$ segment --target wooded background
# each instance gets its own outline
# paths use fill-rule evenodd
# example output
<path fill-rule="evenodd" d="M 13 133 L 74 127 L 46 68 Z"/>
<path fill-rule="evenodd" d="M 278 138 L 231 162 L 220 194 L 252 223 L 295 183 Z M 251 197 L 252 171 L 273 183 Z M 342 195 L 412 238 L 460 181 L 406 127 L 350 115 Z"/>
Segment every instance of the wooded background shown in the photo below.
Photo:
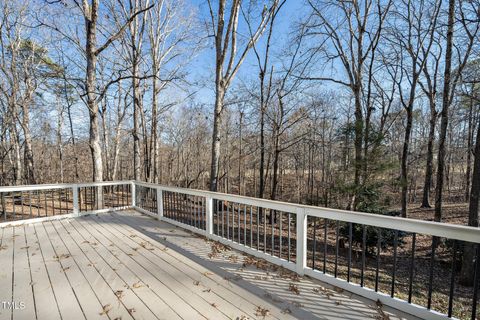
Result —
<path fill-rule="evenodd" d="M 0 173 L 0 185 L 10 185 L 133 179 L 164 184 L 376 213 L 391 213 L 441 221 L 446 207 L 453 213 L 453 222 L 478 226 L 480 183 L 480 85 L 479 53 L 480 2 L 476 0 L 420 0 L 304 1 L 282 0 L 249 1 L 107 0 L 0 0 Z"/>

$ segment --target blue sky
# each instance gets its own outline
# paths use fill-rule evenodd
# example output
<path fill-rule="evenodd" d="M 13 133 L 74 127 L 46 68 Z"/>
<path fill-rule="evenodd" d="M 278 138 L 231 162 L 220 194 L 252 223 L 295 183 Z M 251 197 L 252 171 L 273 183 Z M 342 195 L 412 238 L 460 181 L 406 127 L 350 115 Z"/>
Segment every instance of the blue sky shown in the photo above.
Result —
<path fill-rule="evenodd" d="M 206 87 L 200 91 L 196 98 L 198 102 L 206 104 L 213 104 L 214 96 L 214 87 L 215 53 L 214 49 L 213 38 L 207 39 L 208 45 L 205 49 L 200 52 L 189 68 L 191 78 L 197 80 L 203 81 Z M 284 49 L 287 44 L 295 23 L 305 12 L 304 2 L 297 0 L 287 0 L 275 22 L 275 29 L 272 44 L 272 55 L 279 52 Z M 242 80 L 256 80 L 258 72 L 257 61 L 252 50 L 250 51 L 246 59 L 242 65 L 238 74 L 234 81 L 233 86 Z M 190 0 L 191 5 L 197 8 L 199 16 L 200 22 L 210 21 L 210 17 L 206 0 Z M 241 32 L 245 24 L 240 21 L 239 27 Z M 262 42 L 263 38 L 261 38 L 258 44 L 258 48 L 262 47 Z"/>

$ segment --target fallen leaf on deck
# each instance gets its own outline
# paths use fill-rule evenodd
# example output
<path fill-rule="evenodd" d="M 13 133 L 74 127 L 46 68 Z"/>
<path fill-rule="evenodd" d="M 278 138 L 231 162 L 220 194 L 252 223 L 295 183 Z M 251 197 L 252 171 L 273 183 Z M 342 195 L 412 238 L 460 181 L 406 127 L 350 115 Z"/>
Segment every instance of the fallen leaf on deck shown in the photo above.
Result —
<path fill-rule="evenodd" d="M 298 286 L 292 283 L 289 284 L 289 288 L 288 290 L 296 294 L 297 295 L 301 294 L 300 293 L 300 291 L 298 287 Z"/>
<path fill-rule="evenodd" d="M 270 311 L 267 309 L 260 306 L 257 306 L 257 307 L 255 311 L 255 315 L 258 316 L 266 317 L 267 316 L 270 314 Z"/>
<path fill-rule="evenodd" d="M 102 310 L 103 309 L 101 313 L 98 314 L 102 315 L 107 315 L 108 313 L 111 309 L 112 308 L 110 304 L 105 304 L 107 305 L 102 306 Z"/>

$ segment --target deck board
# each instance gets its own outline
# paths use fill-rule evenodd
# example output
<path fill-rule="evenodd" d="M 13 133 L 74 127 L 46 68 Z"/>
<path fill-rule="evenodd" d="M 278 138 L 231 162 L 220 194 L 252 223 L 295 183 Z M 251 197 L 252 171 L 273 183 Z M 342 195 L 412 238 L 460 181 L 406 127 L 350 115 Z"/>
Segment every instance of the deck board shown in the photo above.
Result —
<path fill-rule="evenodd" d="M 135 277 L 123 264 L 116 262 L 112 253 L 103 255 L 103 251 L 98 252 L 96 246 L 100 246 L 92 235 L 79 226 L 73 218 L 68 225 L 67 230 L 73 234 L 76 242 L 81 244 L 82 250 L 89 258 L 90 262 L 109 284 L 113 292 L 117 292 L 122 296 L 121 300 L 127 306 L 127 310 L 134 318 L 147 319 L 158 319 L 144 302 L 141 297 L 147 301 L 149 300 L 143 295 L 143 291 L 134 289 L 133 284 L 141 282 L 141 280 Z M 106 312 L 111 305 L 106 307 Z"/>
<path fill-rule="evenodd" d="M 101 223 L 97 220 L 90 223 L 93 228 L 102 229 L 106 236 L 119 241 L 127 254 L 132 254 L 132 258 L 145 267 L 146 267 L 155 278 L 165 280 L 165 285 L 177 288 L 179 296 L 185 301 L 187 301 L 198 310 L 202 310 L 202 314 L 217 319 L 229 319 L 246 314 L 242 310 L 238 309 L 235 305 L 227 304 L 218 297 L 209 297 L 206 290 L 199 286 L 201 284 L 197 280 L 190 278 L 188 274 L 176 268 L 171 264 L 155 255 L 154 251 L 161 251 L 165 248 L 160 248 L 153 245 L 151 241 L 139 241 L 139 235 L 135 233 L 126 234 L 115 228 L 110 224 Z M 118 233 L 122 234 L 121 238 L 115 235 Z M 153 288 L 152 284 L 149 285 Z"/>
<path fill-rule="evenodd" d="M 29 247 L 27 246 L 24 226 L 20 226 L 14 229 L 14 263 L 13 296 L 13 301 L 19 304 L 18 307 L 13 309 L 13 318 L 35 319 L 36 315 L 35 308 L 26 306 L 35 306 L 32 286 L 33 284 L 30 271 L 28 253 Z"/>
<path fill-rule="evenodd" d="M 91 262 L 80 247 L 79 242 L 76 242 L 72 234 L 66 230 L 62 222 L 58 221 L 52 222 L 52 223 L 61 238 L 78 265 L 79 269 L 83 271 L 85 277 L 98 296 L 102 307 L 97 310 L 100 313 L 105 312 L 103 307 L 108 308 L 108 316 L 112 319 L 118 318 L 125 319 L 133 319 L 128 312 L 127 308 L 121 300 L 119 300 L 114 291 L 109 285 L 102 275 Z"/>
<path fill-rule="evenodd" d="M 124 211 L 0 228 L 0 285 L 2 289 L 0 295 L 1 301 L 24 301 L 26 308 L 22 310 L 0 309 L 0 319 L 179 319 L 373 319 L 379 317 L 374 302 L 346 293 L 336 293 L 326 296 L 318 293 L 317 288 L 328 288 L 325 284 L 307 277 L 294 280 L 282 276 L 282 270 L 265 270 L 243 264 L 245 256 L 240 252 L 228 250 L 215 257 L 209 255 L 212 243 L 189 232 L 131 210 Z M 391 319 L 414 318 L 394 310 L 384 308 Z M 298 295 L 288 289 L 293 280 L 302 293 Z"/>
<path fill-rule="evenodd" d="M 160 267 L 162 265 L 156 265 L 145 258 L 142 254 L 138 252 L 140 246 L 129 246 L 128 240 L 130 237 L 121 236 L 117 237 L 116 233 L 109 233 L 107 238 L 115 242 L 121 251 L 120 259 L 129 264 L 136 274 L 141 275 L 150 279 L 147 285 L 155 292 L 164 292 L 166 296 L 174 296 L 176 300 L 172 301 L 173 306 L 177 306 L 185 301 L 195 310 L 205 318 L 209 318 L 209 315 L 216 319 L 229 319 L 225 315 L 218 311 L 217 308 L 194 294 L 178 280 L 185 276 L 180 273 L 170 274 Z M 97 224 L 87 222 L 87 225 L 91 227 L 91 230 L 96 230 L 100 236 L 101 232 L 97 228 Z M 103 234 L 103 239 L 99 238 L 100 242 L 107 237 Z"/>
<path fill-rule="evenodd" d="M 49 279 L 45 264 L 44 264 L 38 240 L 35 231 L 35 227 L 32 223 L 28 225 L 25 225 L 25 233 L 27 244 L 29 248 L 28 250 L 30 267 L 33 289 L 35 300 L 35 306 L 37 319 L 42 320 L 59 320 L 61 319 L 55 295 Z"/>
<path fill-rule="evenodd" d="M 70 285 L 74 290 L 82 311 L 87 319 L 108 319 L 107 314 L 98 311 L 102 309 L 102 305 L 94 291 L 80 270 L 71 254 L 63 243 L 61 237 L 59 237 L 51 222 L 49 223 L 44 223 L 44 227 L 47 234 L 48 234 L 56 256 L 61 258 L 57 261 L 60 263 L 62 272 L 64 273 L 68 280 Z"/>
<path fill-rule="evenodd" d="M 0 319 L 11 319 L 12 314 L 12 310 L 4 306 L 4 302 L 11 302 L 13 297 L 12 285 L 13 281 L 13 258 L 14 260 L 13 251 L 13 236 L 14 228 L 10 227 L 6 227 L 2 229 L 2 241 L 0 247 L 0 265 L 2 266 L 0 269 L 0 288 L 2 288 L 0 295 L 0 299 L 2 304 L 0 307 Z"/>
<path fill-rule="evenodd" d="M 56 297 L 57 303 L 62 319 L 66 319 L 66 318 L 74 320 L 81 319 L 85 319 L 84 313 L 80 307 L 79 302 L 75 293 L 75 292 L 62 269 L 60 262 L 62 257 L 57 256 L 52 246 L 43 224 L 36 224 L 35 229 L 44 263 L 46 267 L 50 282 Z"/>

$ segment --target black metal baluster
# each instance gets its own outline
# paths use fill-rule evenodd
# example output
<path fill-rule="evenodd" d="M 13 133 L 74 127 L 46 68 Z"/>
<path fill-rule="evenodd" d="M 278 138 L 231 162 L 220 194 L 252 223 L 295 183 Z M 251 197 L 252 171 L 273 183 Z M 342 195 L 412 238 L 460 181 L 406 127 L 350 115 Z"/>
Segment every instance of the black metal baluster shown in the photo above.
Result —
<path fill-rule="evenodd" d="M 270 223 L 272 226 L 272 231 L 271 229 L 272 235 L 271 240 L 272 248 L 272 252 L 271 250 L 272 256 L 273 256 L 275 252 L 275 227 L 274 229 L 275 223 L 275 219 L 277 214 L 276 214 L 275 210 L 270 209 Z"/>
<path fill-rule="evenodd" d="M 394 297 L 395 289 L 396 268 L 397 266 L 397 256 L 398 236 L 398 230 L 395 230 L 394 233 L 394 244 L 393 265 L 392 279 L 391 288 L 391 292 L 390 296 L 393 298 Z"/>
<path fill-rule="evenodd" d="M 432 296 L 433 286 L 433 278 L 434 270 L 435 258 L 435 254 L 438 238 L 439 237 L 433 236 L 432 240 L 432 244 L 430 262 L 429 278 L 428 293 L 427 309 L 431 309 Z"/>
<path fill-rule="evenodd" d="M 291 233 L 290 229 L 291 221 L 291 213 L 288 213 L 288 259 L 287 259 L 290 263 L 291 257 Z"/>
<path fill-rule="evenodd" d="M 225 211 L 224 202 L 225 201 L 221 200 L 221 204 L 222 220 L 222 237 L 225 238 Z"/>
<path fill-rule="evenodd" d="M 240 215 L 241 208 L 241 204 L 238 204 L 238 211 L 237 209 L 238 217 L 238 242 L 240 245 L 241 241 L 241 213 Z"/>
<path fill-rule="evenodd" d="M 193 211 L 190 209 L 192 209 L 189 205 L 189 195 L 185 195 L 185 205 L 186 209 L 188 212 L 189 221 L 189 225 L 192 226 L 194 222 L 193 221 Z"/>
<path fill-rule="evenodd" d="M 48 216 L 48 211 L 47 196 L 47 191 L 44 191 L 45 209 L 45 216 Z"/>
<path fill-rule="evenodd" d="M 226 216 L 227 220 L 227 239 L 230 239 L 230 218 L 229 220 L 230 215 L 230 211 L 229 209 L 230 205 L 228 202 L 227 207 L 227 218 Z"/>
<path fill-rule="evenodd" d="M 16 211 L 15 206 L 16 208 L 15 199 L 15 192 L 12 192 L 12 197 L 13 213 L 13 219 L 15 222 L 16 218 Z"/>
<path fill-rule="evenodd" d="M 84 199 L 82 195 L 82 188 L 79 188 L 79 211 L 82 212 L 82 200 Z M 73 197 L 73 194 L 72 195 Z"/>
<path fill-rule="evenodd" d="M 188 224 L 188 213 L 186 209 L 186 207 L 185 194 L 179 193 L 180 204 L 182 215 L 182 223 L 187 224 Z"/>
<path fill-rule="evenodd" d="M 40 203 L 41 201 L 40 196 L 40 192 L 41 191 L 37 190 L 37 217 L 40 217 Z"/>
<path fill-rule="evenodd" d="M 29 196 L 29 217 L 32 218 L 32 192 L 30 191 L 28 192 Z"/>
<path fill-rule="evenodd" d="M 165 212 L 166 217 L 171 219 L 173 216 L 173 210 L 172 206 L 171 193 L 169 192 L 165 192 L 166 203 L 167 205 L 167 210 Z"/>
<path fill-rule="evenodd" d="M 173 215 L 172 217 L 174 220 L 179 222 L 179 215 L 177 201 L 177 194 L 176 192 L 172 192 L 172 203 Z"/>
<path fill-rule="evenodd" d="M 453 244 L 452 261 L 451 268 L 450 285 L 449 296 L 448 313 L 448 317 L 451 318 L 452 317 L 453 305 L 454 290 L 455 272 L 456 264 L 457 244 L 457 240 L 453 240 Z"/>
<path fill-rule="evenodd" d="M 3 192 L 1 193 L 0 194 L 1 200 L 2 212 L 4 220 L 5 221 L 6 221 L 6 217 L 7 211 L 5 207 L 5 197 Z"/>
<path fill-rule="evenodd" d="M 264 216 L 263 214 L 264 226 L 264 237 L 263 248 L 263 252 L 266 253 L 267 249 L 267 221 L 266 208 L 263 208 Z"/>
<path fill-rule="evenodd" d="M 317 219 L 316 217 L 312 217 L 314 221 L 313 228 L 313 245 L 312 262 L 312 269 L 315 270 L 315 266 L 316 248 L 316 227 Z"/>
<path fill-rule="evenodd" d="M 205 198 L 201 197 L 199 198 L 200 208 L 200 224 L 203 230 L 206 230 L 206 217 L 205 219 L 206 213 Z"/>
<path fill-rule="evenodd" d="M 55 201 L 54 203 L 55 195 L 55 190 L 51 190 L 52 204 L 52 216 L 55 216 Z"/>
<path fill-rule="evenodd" d="M 353 225 L 350 221 L 349 224 L 349 235 L 348 239 L 349 243 L 348 256 L 347 275 L 347 282 L 350 282 L 351 270 L 351 266 L 352 248 L 352 243 L 353 229 Z"/>
<path fill-rule="evenodd" d="M 365 266 L 366 258 L 366 226 L 364 225 L 362 225 L 362 258 L 361 265 L 362 263 L 361 270 L 361 282 L 360 284 L 362 288 L 364 285 Z"/>
<path fill-rule="evenodd" d="M 472 310 L 471 319 L 473 320 L 477 319 L 476 315 L 477 311 L 478 291 L 479 284 L 480 266 L 480 261 L 479 263 L 480 255 L 480 245 L 476 244 L 475 266 L 474 269 L 474 284 L 473 293 L 472 306 Z"/>
<path fill-rule="evenodd" d="M 257 215 L 257 250 L 260 250 L 260 244 L 259 246 L 260 238 L 260 209 L 257 205 L 256 217 Z"/>
<path fill-rule="evenodd" d="M 279 220 L 280 218 L 279 223 L 279 257 L 281 260 L 283 251 L 282 245 L 283 239 L 283 228 L 282 224 L 283 216 L 283 212 L 281 211 L 280 210 L 279 215 L 280 215 Z"/>
<path fill-rule="evenodd" d="M 244 204 L 244 211 L 243 209 L 244 216 L 243 214 L 244 218 L 244 244 L 246 247 L 247 243 L 247 228 L 246 211 L 246 204 Z"/>
<path fill-rule="evenodd" d="M 416 234 L 417 233 L 413 233 L 412 236 L 412 251 L 411 256 L 409 280 L 409 285 L 408 302 L 411 303 L 412 299 L 413 280 L 414 274 L 415 253 Z"/>
<path fill-rule="evenodd" d="M 231 239 L 234 243 L 235 239 L 235 211 L 236 213 L 235 207 L 235 203 L 232 203 L 232 239 Z"/>
<path fill-rule="evenodd" d="M 250 204 L 250 246 L 252 249 L 253 245 L 253 220 L 252 222 L 253 218 L 252 207 Z"/>
<path fill-rule="evenodd" d="M 202 207 L 199 207 L 200 202 L 200 198 L 201 197 L 193 196 L 193 210 L 195 218 L 195 227 L 199 228 L 197 229 L 202 229 L 203 227 L 202 218 L 201 220 L 202 212 L 201 214 Z"/>
<path fill-rule="evenodd" d="M 323 261 L 323 272 L 325 275 L 326 271 L 326 266 L 328 249 L 327 236 L 327 221 L 328 221 L 325 217 L 324 219 L 324 244 Z"/>
<path fill-rule="evenodd" d="M 63 211 L 62 206 L 62 193 L 63 189 L 59 189 L 58 193 L 59 195 L 59 207 L 60 215 L 63 214 L 62 209 Z"/>
<path fill-rule="evenodd" d="M 335 257 L 335 261 L 334 274 L 335 278 L 337 277 L 338 265 L 339 246 L 339 222 L 337 219 L 336 224 L 336 242 Z"/>
<path fill-rule="evenodd" d="M 379 273 L 380 262 L 381 248 L 382 237 L 381 228 L 377 228 L 378 232 L 377 241 L 377 258 L 376 262 L 375 279 L 375 289 L 376 293 L 378 291 Z"/>
<path fill-rule="evenodd" d="M 24 219 L 24 207 L 23 194 L 23 190 L 22 192 L 21 190 L 20 195 L 21 209 L 22 219 Z"/>
<path fill-rule="evenodd" d="M 220 236 L 220 213 L 219 206 L 220 202 L 218 200 L 214 200 L 215 205 L 216 209 L 217 225 L 217 235 Z"/>

